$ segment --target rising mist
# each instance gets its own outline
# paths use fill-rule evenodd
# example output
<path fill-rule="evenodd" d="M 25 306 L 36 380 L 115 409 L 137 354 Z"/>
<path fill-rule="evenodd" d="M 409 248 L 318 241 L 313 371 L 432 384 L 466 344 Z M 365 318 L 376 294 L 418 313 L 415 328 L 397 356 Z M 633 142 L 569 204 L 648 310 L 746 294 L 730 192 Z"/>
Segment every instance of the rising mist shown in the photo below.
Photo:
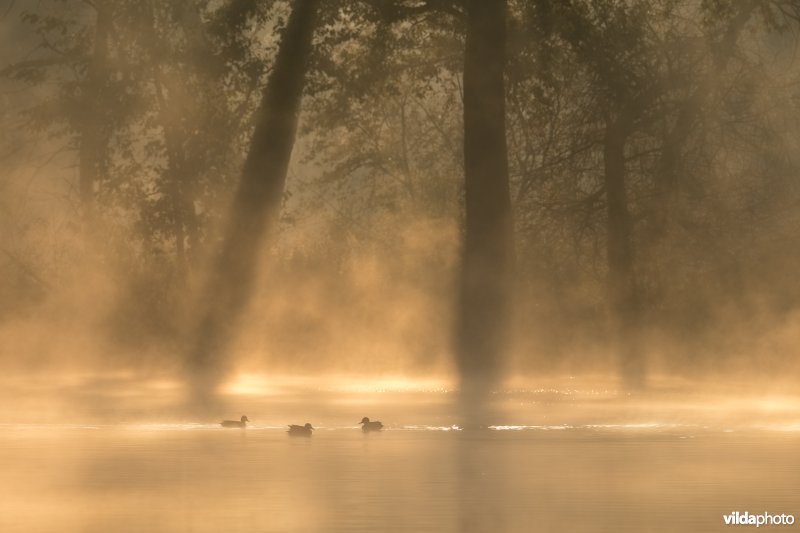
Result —
<path fill-rule="evenodd" d="M 319 7 L 302 92 L 298 127 L 280 132 L 260 119 L 273 87 L 294 4 L 279 2 L 115 2 L 9 2 L 2 16 L 3 62 L 0 330 L 2 364 L 13 372 L 112 369 L 178 377 L 207 366 L 218 376 L 200 379 L 208 391 L 238 372 L 380 375 L 486 380 L 488 390 L 508 378 L 569 375 L 617 375 L 628 388 L 647 388 L 649 375 L 713 380 L 733 376 L 783 381 L 798 369 L 798 145 L 794 10 L 780 2 L 721 5 L 672 2 L 509 2 L 504 49 L 491 63 L 504 63 L 505 108 L 490 105 L 506 122 L 470 121 L 464 102 L 480 102 L 483 92 L 462 78 L 470 25 L 458 2 L 326 3 Z M 482 168 L 490 187 L 499 174 L 474 157 L 495 151 L 507 167 L 511 220 L 499 233 L 469 213 L 487 213 L 487 189 L 470 200 L 470 173 Z M 260 199 L 245 183 L 266 180 L 252 158 L 284 159 L 292 154 L 288 170 Z M 291 142 L 280 158 L 254 141 L 260 126 Z M 506 141 L 492 143 L 481 129 L 499 124 Z M 275 231 L 241 220 L 277 220 Z M 509 236 L 513 253 L 497 246 Z M 477 49 L 496 49 L 490 38 Z M 305 62 L 293 51 L 286 61 Z"/>
<path fill-rule="evenodd" d="M 337 531 L 713 531 L 739 515 L 794 519 L 797 511 L 800 342 L 800 68 L 796 55 L 800 10 L 796 0 L 36 0 L 0 0 L 0 435 L 0 531 L 168 532 Z"/>

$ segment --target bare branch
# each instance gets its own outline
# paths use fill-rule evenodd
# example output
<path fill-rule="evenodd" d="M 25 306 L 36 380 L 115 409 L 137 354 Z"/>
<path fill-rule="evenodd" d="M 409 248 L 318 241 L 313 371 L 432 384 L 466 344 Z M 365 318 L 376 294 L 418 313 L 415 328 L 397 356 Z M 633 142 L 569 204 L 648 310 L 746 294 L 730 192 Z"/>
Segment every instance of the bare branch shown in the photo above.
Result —
<path fill-rule="evenodd" d="M 47 67 L 58 65 L 62 65 L 68 63 L 72 57 L 70 56 L 64 56 L 60 57 L 55 57 L 22 61 L 9 65 L 0 70 L 0 76 L 8 76 L 24 70 Z"/>

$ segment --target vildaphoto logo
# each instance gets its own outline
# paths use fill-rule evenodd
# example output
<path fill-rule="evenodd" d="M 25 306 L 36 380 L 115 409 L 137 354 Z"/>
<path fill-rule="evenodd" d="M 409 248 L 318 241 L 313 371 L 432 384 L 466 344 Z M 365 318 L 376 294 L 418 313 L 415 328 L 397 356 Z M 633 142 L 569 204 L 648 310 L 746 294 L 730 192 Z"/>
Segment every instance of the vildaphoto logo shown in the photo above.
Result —
<path fill-rule="evenodd" d="M 780 514 L 770 515 L 769 513 L 757 514 L 751 514 L 748 512 L 741 513 L 737 511 L 727 515 L 723 515 L 725 525 L 747 525 L 759 527 L 763 525 L 793 525 L 795 522 L 795 517 L 790 514 Z"/>

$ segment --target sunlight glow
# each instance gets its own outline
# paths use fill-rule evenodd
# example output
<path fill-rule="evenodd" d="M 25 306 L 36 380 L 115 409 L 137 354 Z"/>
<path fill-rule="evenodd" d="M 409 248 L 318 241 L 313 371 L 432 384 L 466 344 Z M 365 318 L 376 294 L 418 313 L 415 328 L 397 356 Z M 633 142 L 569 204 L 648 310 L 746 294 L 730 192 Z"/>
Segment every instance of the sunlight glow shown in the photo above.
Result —
<path fill-rule="evenodd" d="M 322 391 L 350 393 L 382 393 L 415 392 L 446 394 L 453 392 L 453 384 L 443 379 L 425 378 L 412 378 L 400 376 L 380 377 L 352 376 L 343 375 L 319 376 L 314 379 L 315 386 L 306 378 L 301 378 L 294 376 L 267 376 L 263 374 L 251 373 L 240 373 L 225 383 L 220 387 L 219 392 L 225 395 L 241 396 L 245 395 L 262 396 L 274 395 L 293 390 L 313 388 Z"/>

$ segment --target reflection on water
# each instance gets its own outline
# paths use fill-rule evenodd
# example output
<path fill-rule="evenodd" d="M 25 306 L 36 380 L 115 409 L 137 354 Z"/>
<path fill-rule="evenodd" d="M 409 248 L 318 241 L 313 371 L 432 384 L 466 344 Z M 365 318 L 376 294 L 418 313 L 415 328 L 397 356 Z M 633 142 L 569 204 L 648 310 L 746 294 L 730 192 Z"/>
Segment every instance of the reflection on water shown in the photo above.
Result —
<path fill-rule="evenodd" d="M 348 392 L 334 389 L 293 394 L 287 389 L 272 389 L 272 395 L 233 395 L 225 406 L 228 417 L 246 413 L 253 422 L 246 430 L 220 428 L 215 420 L 190 420 L 166 408 L 168 398 L 121 391 L 80 411 L 88 399 L 75 392 L 72 404 L 61 397 L 59 419 L 21 419 L 9 410 L 0 421 L 0 532 L 69 531 L 94 532 L 417 531 L 724 531 L 722 516 L 733 511 L 792 513 L 800 519 L 800 418 L 791 401 L 735 404 L 735 416 L 713 404 L 682 401 L 668 395 L 638 403 L 603 397 L 504 393 L 497 416 L 502 419 L 490 430 L 459 430 L 447 390 Z M 319 428 L 311 439 L 290 439 L 284 424 L 308 422 Z M 356 423 L 365 415 L 381 419 L 388 427 L 383 433 L 363 434 Z M 759 409 L 757 418 L 741 411 L 744 404 Z M 16 401 L 35 405 L 35 393 Z"/>
<path fill-rule="evenodd" d="M 735 510 L 799 513 L 800 439 L 784 435 L 659 432 L 627 432 L 623 430 L 513 431 L 391 431 L 365 435 L 354 429 L 322 429 L 311 439 L 289 439 L 281 429 L 221 430 L 207 426 L 116 427 L 3 427 L 0 442 L 4 483 L 0 484 L 0 523 L 2 531 L 138 531 L 504 531 L 721 531 L 722 515 Z"/>

